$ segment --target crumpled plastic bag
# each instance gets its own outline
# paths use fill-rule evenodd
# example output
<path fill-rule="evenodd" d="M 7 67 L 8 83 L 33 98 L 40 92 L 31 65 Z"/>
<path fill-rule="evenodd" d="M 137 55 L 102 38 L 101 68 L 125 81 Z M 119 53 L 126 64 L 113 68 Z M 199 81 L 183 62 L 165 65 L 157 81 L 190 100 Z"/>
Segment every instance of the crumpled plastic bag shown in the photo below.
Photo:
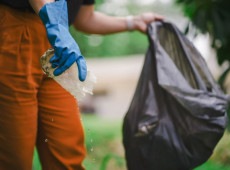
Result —
<path fill-rule="evenodd" d="M 144 64 L 135 93 L 129 108 L 125 116 L 123 124 L 123 141 L 128 170 L 190 170 L 205 162 L 211 155 L 215 147 L 221 138 L 225 130 L 227 123 L 227 110 L 229 102 L 229 95 L 225 95 L 213 78 L 204 60 L 199 52 L 193 45 L 180 31 L 174 24 L 166 22 L 153 22 L 148 27 L 149 48 L 146 54 Z"/>
<path fill-rule="evenodd" d="M 92 95 L 93 93 L 93 89 L 96 82 L 96 76 L 90 71 L 87 72 L 87 76 L 85 81 L 83 82 L 81 82 L 78 78 L 78 73 L 77 64 L 75 63 L 68 69 L 65 72 L 58 76 L 54 76 L 53 74 L 54 68 L 51 67 L 51 63 L 49 62 L 50 58 L 54 55 L 54 49 L 49 49 L 41 56 L 40 60 L 42 67 L 42 69 L 47 76 L 52 78 L 58 83 L 66 90 L 71 94 L 79 101 L 83 100 L 87 93 L 88 94 Z"/>

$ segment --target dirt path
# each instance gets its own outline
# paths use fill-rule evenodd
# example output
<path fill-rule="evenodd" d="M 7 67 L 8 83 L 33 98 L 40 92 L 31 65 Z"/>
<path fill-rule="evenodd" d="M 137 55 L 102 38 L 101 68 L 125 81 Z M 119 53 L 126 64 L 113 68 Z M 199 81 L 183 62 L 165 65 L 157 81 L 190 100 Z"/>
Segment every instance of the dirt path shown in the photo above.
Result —
<path fill-rule="evenodd" d="M 87 96 L 81 105 L 87 105 L 87 107 L 92 107 L 95 109 L 95 113 L 101 116 L 104 116 L 112 118 L 122 118 L 127 110 L 128 108 L 134 93 L 137 81 L 143 65 L 144 55 L 136 55 L 134 56 L 110 58 L 87 59 L 88 68 L 96 75 L 97 79 L 97 83 L 95 87 L 94 94 L 93 96 Z"/>

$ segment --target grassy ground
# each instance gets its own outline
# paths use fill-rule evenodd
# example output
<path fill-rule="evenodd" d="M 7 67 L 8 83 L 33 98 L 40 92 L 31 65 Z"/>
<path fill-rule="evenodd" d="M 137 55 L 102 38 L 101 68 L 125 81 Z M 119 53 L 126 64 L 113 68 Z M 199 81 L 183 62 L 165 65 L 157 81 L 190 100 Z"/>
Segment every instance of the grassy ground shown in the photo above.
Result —
<path fill-rule="evenodd" d="M 213 161 L 209 160 L 211 161 L 209 161 L 197 168 L 194 170 L 230 170 L 230 166 L 225 166 L 219 163 L 217 163 Z"/>
<path fill-rule="evenodd" d="M 125 170 L 125 163 L 123 155 L 123 150 L 121 134 L 121 128 L 122 122 L 117 120 L 110 120 L 104 119 L 96 116 L 92 116 L 88 115 L 90 116 L 84 116 L 83 119 L 83 123 L 85 128 L 86 138 L 86 146 L 88 151 L 88 155 L 85 161 L 85 166 L 87 170 L 103 170 L 107 169 L 112 170 Z"/>
<path fill-rule="evenodd" d="M 86 145 L 88 153 L 84 163 L 86 170 L 126 170 L 124 155 L 124 151 L 122 143 L 122 133 L 121 129 L 122 125 L 122 120 L 110 120 L 106 119 L 93 115 L 83 115 L 82 118 L 85 130 L 86 138 Z M 230 134 L 226 134 L 219 144 L 216 149 L 211 159 L 201 166 L 196 168 L 195 170 L 230 170 L 230 166 L 225 165 L 221 162 L 225 162 L 225 164 L 228 164 L 229 158 L 226 154 L 229 148 L 230 151 Z M 34 162 L 34 166 L 33 170 L 41 170 L 41 168 L 38 159 L 37 154 L 35 154 Z"/>

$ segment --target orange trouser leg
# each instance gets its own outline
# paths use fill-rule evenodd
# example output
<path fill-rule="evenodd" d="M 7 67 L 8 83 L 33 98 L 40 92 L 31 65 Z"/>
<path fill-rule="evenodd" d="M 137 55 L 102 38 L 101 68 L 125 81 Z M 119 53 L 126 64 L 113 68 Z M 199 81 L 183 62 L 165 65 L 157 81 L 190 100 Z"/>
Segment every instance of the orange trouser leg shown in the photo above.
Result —
<path fill-rule="evenodd" d="M 39 122 L 38 132 L 37 147 L 40 155 L 40 159 L 43 166 L 43 170 L 82 170 L 83 168 L 81 164 L 85 156 L 83 129 L 82 129 L 80 117 L 76 101 L 69 93 L 63 90 L 64 89 L 50 78 L 44 78 L 44 79 L 38 94 L 39 112 L 38 124 Z"/>
<path fill-rule="evenodd" d="M 37 29 L 42 26 L 40 21 L 35 14 L 19 12 L 4 6 L 0 5 L 0 170 L 31 170 L 32 164 L 33 153 L 36 140 L 37 124 L 37 104 L 37 89 L 42 77 L 42 73 L 40 69 L 38 57 L 37 55 L 41 55 L 44 51 L 44 48 L 38 48 L 39 44 L 49 45 L 44 38 L 36 38 L 38 33 L 45 34 L 45 31 Z"/>
<path fill-rule="evenodd" d="M 50 47 L 46 37 L 45 29 L 37 15 L 27 12 L 21 12 L 2 5 L 0 5 L 0 170 L 31 170 L 34 147 L 37 140 L 39 155 L 42 162 L 43 170 L 79 170 L 83 169 L 81 165 L 85 155 L 83 133 L 76 102 L 67 92 L 51 79 L 43 77 L 39 60 L 40 56 Z M 53 117 L 50 119 L 50 114 Z"/>

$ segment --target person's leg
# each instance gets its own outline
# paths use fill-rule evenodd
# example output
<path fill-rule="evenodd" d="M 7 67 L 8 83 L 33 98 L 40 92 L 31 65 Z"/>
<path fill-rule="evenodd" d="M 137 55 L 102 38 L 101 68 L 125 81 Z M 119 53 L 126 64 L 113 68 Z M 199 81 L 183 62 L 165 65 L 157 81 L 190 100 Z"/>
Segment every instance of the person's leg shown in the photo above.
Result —
<path fill-rule="evenodd" d="M 35 49 L 40 49 L 39 45 L 46 41 L 44 38 L 35 38 L 39 35 L 45 35 L 45 30 L 40 29 L 38 25 L 42 26 L 38 17 L 34 14 L 15 10 L 0 4 L 0 82 L 0 170 L 32 170 L 32 162 L 37 130 L 37 89 L 42 78 L 42 73 L 41 69 L 33 69 L 36 68 L 41 68 L 39 64 L 39 59 L 35 54 L 42 56 L 41 51 Z"/>
<path fill-rule="evenodd" d="M 43 82 L 39 90 L 38 97 L 39 108 L 38 119 L 38 128 L 37 147 L 42 165 L 43 170 L 83 170 L 82 163 L 85 157 L 84 136 L 82 124 L 80 119 L 80 115 L 78 107 L 76 101 L 73 97 L 51 78 L 44 77 Z"/>
<path fill-rule="evenodd" d="M 34 148 L 35 144 L 37 123 L 37 112 L 36 101 L 31 99 L 35 97 L 31 90 L 26 90 L 26 97 L 19 91 L 25 89 L 21 89 L 13 90 L 0 84 L 0 129 L 0 170 L 31 170 L 32 166 L 32 161 Z M 3 80 L 1 76 L 1 81 Z"/>

